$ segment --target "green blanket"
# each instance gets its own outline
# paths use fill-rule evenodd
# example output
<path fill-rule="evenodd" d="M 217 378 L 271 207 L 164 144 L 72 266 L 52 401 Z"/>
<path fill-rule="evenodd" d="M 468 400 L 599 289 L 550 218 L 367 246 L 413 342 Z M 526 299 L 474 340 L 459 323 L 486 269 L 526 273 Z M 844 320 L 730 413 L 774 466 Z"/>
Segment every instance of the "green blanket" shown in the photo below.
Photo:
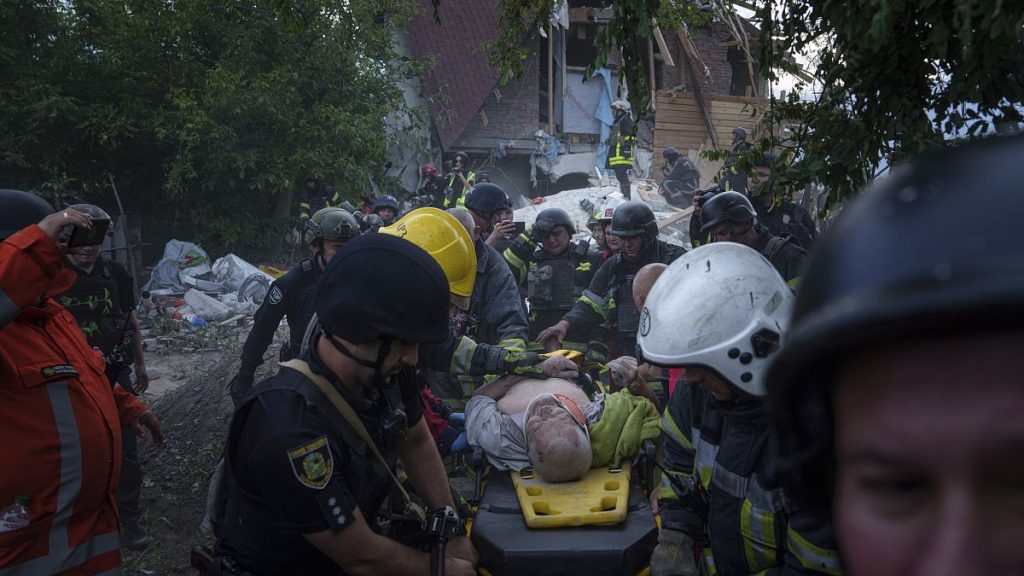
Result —
<path fill-rule="evenodd" d="M 609 466 L 620 467 L 622 462 L 631 460 L 639 454 L 642 442 L 648 439 L 655 439 L 659 434 L 660 417 L 654 405 L 646 398 L 635 396 L 626 390 L 605 396 L 603 412 L 600 421 L 590 427 L 590 434 L 593 456 L 592 467 Z"/>

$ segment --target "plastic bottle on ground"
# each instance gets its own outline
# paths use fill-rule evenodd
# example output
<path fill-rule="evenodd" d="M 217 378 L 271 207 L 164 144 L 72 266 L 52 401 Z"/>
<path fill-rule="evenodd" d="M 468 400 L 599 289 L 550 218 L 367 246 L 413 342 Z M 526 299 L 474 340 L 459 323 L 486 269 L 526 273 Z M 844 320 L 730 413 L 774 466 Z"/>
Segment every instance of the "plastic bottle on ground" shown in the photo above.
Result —
<path fill-rule="evenodd" d="M 29 526 L 29 513 L 27 507 L 29 503 L 29 499 L 23 496 L 16 496 L 14 504 L 8 506 L 0 511 L 0 532 L 7 532 L 17 530 Z"/>

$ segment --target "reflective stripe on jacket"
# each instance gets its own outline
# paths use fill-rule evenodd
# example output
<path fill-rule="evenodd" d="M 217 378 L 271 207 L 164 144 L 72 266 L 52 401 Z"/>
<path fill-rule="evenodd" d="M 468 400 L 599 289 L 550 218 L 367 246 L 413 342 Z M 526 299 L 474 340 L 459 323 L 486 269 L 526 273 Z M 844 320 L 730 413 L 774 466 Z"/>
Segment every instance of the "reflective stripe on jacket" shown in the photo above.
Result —
<path fill-rule="evenodd" d="M 802 513 L 794 509 L 769 472 L 768 426 L 761 401 L 749 401 L 723 404 L 714 402 L 702 388 L 680 382 L 661 420 L 665 441 L 665 468 L 674 479 L 664 478 L 661 493 L 662 527 L 684 532 L 703 546 L 702 560 L 705 573 L 726 576 L 757 574 L 786 575 L 823 574 L 843 574 L 829 522 Z"/>
<path fill-rule="evenodd" d="M 105 375 L 102 356 L 88 345 L 72 315 L 50 298 L 32 306 L 44 291 L 60 293 L 72 285 L 75 275 L 63 267 L 63 258 L 54 242 L 38 226 L 30 226 L 0 243 L 0 422 L 0 441 L 4 446 L 4 474 L 0 474 L 0 506 L 8 506 L 16 496 L 29 497 L 30 526 L 17 530 L 0 533 L 0 576 L 47 574 L 119 574 L 120 560 L 115 490 L 120 471 L 121 426 L 136 419 L 146 408 L 136 399 L 119 388 L 112 389 Z"/>

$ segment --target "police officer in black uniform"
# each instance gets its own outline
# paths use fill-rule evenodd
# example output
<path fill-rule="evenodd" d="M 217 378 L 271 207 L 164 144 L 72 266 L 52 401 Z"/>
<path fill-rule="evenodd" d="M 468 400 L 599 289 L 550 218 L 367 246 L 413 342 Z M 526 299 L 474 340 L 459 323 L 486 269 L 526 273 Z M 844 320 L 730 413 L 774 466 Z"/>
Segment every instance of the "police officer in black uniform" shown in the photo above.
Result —
<path fill-rule="evenodd" d="M 799 283 L 806 258 L 806 251 L 790 236 L 775 236 L 761 224 L 749 199 L 739 192 L 727 191 L 715 195 L 704 203 L 701 209 L 702 233 L 710 236 L 712 242 L 729 241 L 741 243 L 759 252 L 772 263 L 789 285 L 795 288 Z"/>
<path fill-rule="evenodd" d="M 69 248 L 67 259 L 68 265 L 76 274 L 75 283 L 69 290 L 57 297 L 58 301 L 71 312 L 90 345 L 100 351 L 117 372 L 115 381 L 125 389 L 138 394 L 147 390 L 149 380 L 142 351 L 141 335 L 135 311 L 135 296 L 133 282 L 128 272 L 121 264 L 104 257 L 100 251 L 100 244 Z M 138 455 L 137 436 L 128 428 L 122 428 L 122 465 L 117 494 L 122 530 L 122 544 L 131 550 L 142 550 L 149 546 L 151 539 L 140 521 L 142 514 L 140 502 L 143 473 Z M 94 222 L 111 220 L 109 214 L 99 207 L 89 204 L 77 204 L 69 207 L 87 215 Z M 135 380 L 133 385 L 131 378 L 132 366 L 135 370 Z"/>
<path fill-rule="evenodd" d="M 669 264 L 686 251 L 682 248 L 670 245 L 657 239 L 658 227 L 654 213 L 645 202 L 631 201 L 618 206 L 614 212 L 609 233 L 622 239 L 622 249 L 604 263 L 594 276 L 589 286 L 572 308 L 559 322 L 539 333 L 537 339 L 544 343 L 553 338 L 560 345 L 571 328 L 579 330 L 594 330 L 607 318 L 611 320 L 619 355 L 634 355 L 636 348 L 636 337 L 640 316 L 633 299 L 632 283 L 637 273 L 646 264 L 657 262 Z"/>
<path fill-rule="evenodd" d="M 240 569 L 259 575 L 429 574 L 429 556 L 377 533 L 376 512 L 395 486 L 392 474 L 399 457 L 410 482 L 429 510 L 454 506 L 440 457 L 424 421 L 414 370 L 420 344 L 441 341 L 448 333 L 449 286 L 441 267 L 424 251 L 401 237 L 372 233 L 349 242 L 332 260 L 318 285 L 315 301 L 321 328 L 307 354 L 252 390 L 243 400 L 233 419 L 226 448 L 227 476 L 225 515 L 218 525 L 218 553 Z M 475 575 L 476 552 L 466 537 L 457 537 L 447 542 L 446 574 Z M 340 403 L 351 408 L 347 417 L 337 407 Z"/>
<path fill-rule="evenodd" d="M 530 304 L 530 340 L 535 339 L 541 330 L 556 323 L 570 310 L 589 284 L 596 270 L 594 262 L 604 263 L 599 254 L 591 253 L 587 242 L 571 242 L 576 229 L 568 213 L 561 208 L 549 208 L 539 213 L 530 231 L 520 235 L 503 254 L 518 282 L 523 285 Z M 585 352 L 588 347 L 589 333 L 571 329 L 563 346 Z M 600 357 L 607 357 L 606 347 L 602 346 Z"/>
<path fill-rule="evenodd" d="M 288 359 L 297 355 L 307 326 L 314 313 L 313 294 L 318 279 L 333 255 L 349 240 L 359 235 L 359 225 L 351 214 L 341 208 L 327 207 L 317 212 L 306 223 L 306 240 L 313 253 L 312 258 L 304 260 L 272 283 L 266 298 L 254 316 L 254 324 L 243 346 L 239 372 L 229 385 L 232 398 L 235 403 L 252 387 L 256 369 L 263 363 L 263 356 L 271 342 L 282 318 L 287 317 L 288 321 L 290 341 L 282 347 L 281 359 Z"/>

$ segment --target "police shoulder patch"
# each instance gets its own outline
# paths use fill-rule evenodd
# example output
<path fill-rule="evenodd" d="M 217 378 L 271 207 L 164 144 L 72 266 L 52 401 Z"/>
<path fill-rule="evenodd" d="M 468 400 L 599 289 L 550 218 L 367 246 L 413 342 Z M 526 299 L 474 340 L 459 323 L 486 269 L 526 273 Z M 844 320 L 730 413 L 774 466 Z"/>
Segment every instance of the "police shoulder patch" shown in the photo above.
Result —
<path fill-rule="evenodd" d="M 268 298 L 271 304 L 275 305 L 281 302 L 283 298 L 283 292 L 278 285 L 274 285 L 271 289 L 268 295 Z"/>
<path fill-rule="evenodd" d="M 327 437 L 322 436 L 316 440 L 295 448 L 289 449 L 287 453 L 294 475 L 300 483 L 308 487 L 319 490 L 324 488 L 330 480 L 333 472 L 333 459 Z"/>

